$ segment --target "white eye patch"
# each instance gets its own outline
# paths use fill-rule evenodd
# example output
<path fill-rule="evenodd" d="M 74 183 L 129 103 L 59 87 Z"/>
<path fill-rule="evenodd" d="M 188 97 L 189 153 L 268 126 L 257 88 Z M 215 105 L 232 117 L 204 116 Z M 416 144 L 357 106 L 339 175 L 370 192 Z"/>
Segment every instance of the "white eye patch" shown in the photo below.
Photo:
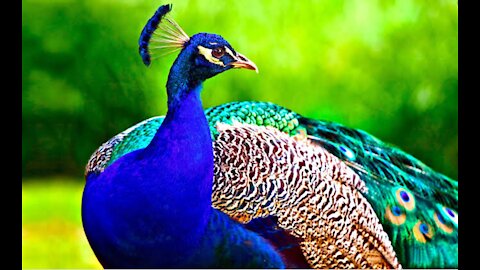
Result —
<path fill-rule="evenodd" d="M 233 59 L 237 59 L 237 58 L 233 53 L 228 47 L 223 47 L 225 48 L 225 52 L 230 55 Z"/>
<path fill-rule="evenodd" d="M 217 58 L 213 57 L 212 53 L 212 49 L 206 48 L 200 45 L 196 47 L 198 48 L 200 54 L 202 54 L 207 60 L 208 61 L 214 64 L 220 65 L 221 66 L 225 66 L 225 64 Z M 237 58 L 234 54 L 228 47 L 224 47 L 225 51 L 225 53 L 229 54 L 233 59 L 237 59 Z"/>
<path fill-rule="evenodd" d="M 214 64 L 220 65 L 220 66 L 224 67 L 225 65 L 223 62 L 216 58 L 212 56 L 212 49 L 206 48 L 200 45 L 196 47 L 198 48 L 200 54 L 204 56 L 206 60 Z"/>

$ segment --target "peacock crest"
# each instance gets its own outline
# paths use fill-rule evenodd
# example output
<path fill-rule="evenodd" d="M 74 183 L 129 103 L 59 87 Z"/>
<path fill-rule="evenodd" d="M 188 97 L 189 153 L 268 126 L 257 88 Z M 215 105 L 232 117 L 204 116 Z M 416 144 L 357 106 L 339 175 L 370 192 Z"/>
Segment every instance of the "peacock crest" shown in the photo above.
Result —
<path fill-rule="evenodd" d="M 190 38 L 185 32 L 168 14 L 172 8 L 172 4 L 161 6 L 149 20 L 142 30 L 139 41 L 139 52 L 145 65 L 149 67 L 151 61 L 175 52 L 183 48 Z"/>

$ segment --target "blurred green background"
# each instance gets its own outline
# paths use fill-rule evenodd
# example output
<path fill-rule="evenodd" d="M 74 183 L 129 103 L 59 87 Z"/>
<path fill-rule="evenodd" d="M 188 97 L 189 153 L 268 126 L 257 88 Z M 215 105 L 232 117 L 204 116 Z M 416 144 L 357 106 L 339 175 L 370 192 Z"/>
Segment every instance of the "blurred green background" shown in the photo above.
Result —
<path fill-rule="evenodd" d="M 451 0 L 438 1 L 414 0 L 291 1 L 225 0 L 156 1 L 150 0 L 22 0 L 22 93 L 23 259 L 23 268 L 100 268 L 87 243 L 81 226 L 80 207 L 84 167 L 91 153 L 102 143 L 130 126 L 151 116 L 162 115 L 166 112 L 165 85 L 168 71 L 175 58 L 173 54 L 155 62 L 147 69 L 138 54 L 137 40 L 144 25 L 160 4 L 173 3 L 172 16 L 190 36 L 200 31 L 221 34 L 238 50 L 256 63 L 261 73 L 234 70 L 206 81 L 202 95 L 205 108 L 236 100 L 272 101 L 309 117 L 340 122 L 348 126 L 362 129 L 405 150 L 436 170 L 456 179 L 458 172 L 458 2 Z"/>

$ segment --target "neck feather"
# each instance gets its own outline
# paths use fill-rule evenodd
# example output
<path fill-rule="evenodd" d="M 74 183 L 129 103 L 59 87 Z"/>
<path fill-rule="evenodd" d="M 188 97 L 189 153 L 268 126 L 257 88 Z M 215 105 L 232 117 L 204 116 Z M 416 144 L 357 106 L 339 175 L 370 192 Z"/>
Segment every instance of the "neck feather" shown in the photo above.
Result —
<path fill-rule="evenodd" d="M 168 112 L 175 111 L 181 104 L 189 92 L 194 91 L 200 90 L 202 81 L 192 77 L 191 53 L 182 51 L 175 61 L 170 70 L 168 77 L 167 85 L 168 105 Z"/>
<path fill-rule="evenodd" d="M 198 207 L 205 207 L 207 212 L 210 210 L 212 181 L 213 181 L 213 152 L 209 126 L 205 115 L 200 97 L 202 82 L 191 79 L 188 62 L 181 53 L 171 68 L 167 85 L 168 101 L 168 109 L 165 119 L 150 143 L 145 149 L 144 153 L 154 165 L 151 169 L 164 176 L 157 185 L 167 189 L 163 193 L 170 192 L 170 200 L 176 200 L 178 207 L 188 202 L 188 207 L 194 204 L 189 197 L 196 201 Z M 202 212 L 198 209 L 194 210 Z"/>
<path fill-rule="evenodd" d="M 152 179 L 147 187 L 150 193 L 157 194 L 154 207 L 159 207 L 155 210 L 158 220 L 157 224 L 167 224 L 157 231 L 162 231 L 163 235 L 170 237 L 171 241 L 163 241 L 162 246 L 168 247 L 172 254 L 187 254 L 199 244 L 211 212 L 211 199 L 213 176 L 213 152 L 209 126 L 200 100 L 201 83 L 193 84 L 186 79 L 182 81 L 178 74 L 169 75 L 167 86 L 169 105 L 165 119 L 152 140 L 142 153 Z M 183 250 L 177 250 L 176 245 L 180 246 Z M 175 261 L 176 259 L 164 259 Z"/>
<path fill-rule="evenodd" d="M 188 152 L 197 151 L 202 151 L 196 148 L 197 142 L 200 138 L 204 144 L 208 143 L 211 149 L 210 133 L 200 97 L 200 93 L 202 88 L 202 82 L 190 79 L 188 75 L 187 68 L 180 64 L 180 62 L 176 61 L 170 72 L 167 84 L 168 104 L 168 110 L 165 119 L 150 144 L 148 148 L 158 151 L 164 151 L 172 147 L 174 141 L 181 143 L 181 148 Z"/>
<path fill-rule="evenodd" d="M 199 200 L 205 200 L 206 205 L 210 208 L 211 194 L 211 190 L 213 178 L 213 153 L 212 144 L 208 122 L 204 113 L 200 97 L 201 84 L 197 88 L 187 91 L 178 102 L 172 103 L 163 122 L 151 142 L 144 151 L 151 161 L 158 165 L 153 167 L 159 174 L 171 176 L 161 178 L 162 186 L 172 187 L 167 191 L 174 195 L 182 204 L 184 199 L 190 196 L 199 197 Z"/>

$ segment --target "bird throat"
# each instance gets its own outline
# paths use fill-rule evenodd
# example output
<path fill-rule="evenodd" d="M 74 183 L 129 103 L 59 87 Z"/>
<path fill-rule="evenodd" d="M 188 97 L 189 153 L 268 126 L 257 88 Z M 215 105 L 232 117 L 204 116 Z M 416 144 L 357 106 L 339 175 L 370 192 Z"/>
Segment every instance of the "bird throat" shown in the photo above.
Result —
<path fill-rule="evenodd" d="M 157 173 L 163 175 L 161 186 L 170 189 L 165 191 L 176 195 L 171 198 L 178 201 L 177 207 L 185 203 L 185 199 L 196 199 L 201 206 L 209 209 L 211 201 L 211 190 L 213 179 L 213 152 L 209 126 L 203 108 L 200 96 L 202 81 L 195 81 L 189 78 L 188 69 L 183 68 L 180 56 L 171 68 L 167 84 L 168 104 L 168 109 L 165 119 L 150 143 L 145 149 L 145 154 L 156 164 L 151 164 Z"/>

